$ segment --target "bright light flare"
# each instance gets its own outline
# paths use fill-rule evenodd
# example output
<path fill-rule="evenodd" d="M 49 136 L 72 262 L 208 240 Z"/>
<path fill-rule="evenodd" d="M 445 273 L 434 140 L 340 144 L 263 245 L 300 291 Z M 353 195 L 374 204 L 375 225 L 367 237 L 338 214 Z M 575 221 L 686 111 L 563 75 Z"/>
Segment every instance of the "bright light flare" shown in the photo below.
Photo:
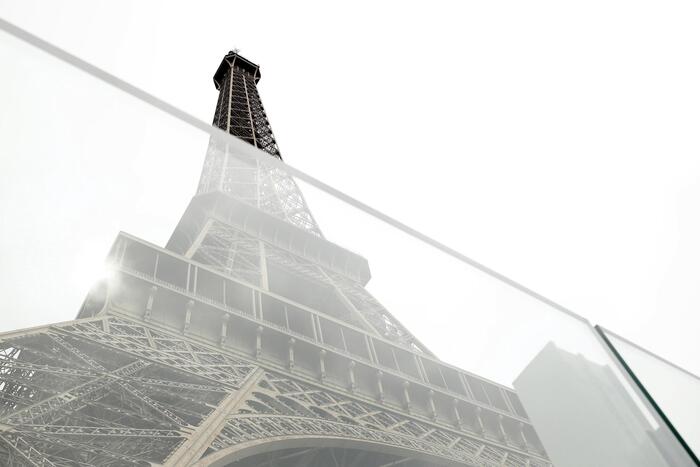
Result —
<path fill-rule="evenodd" d="M 109 247 L 109 243 L 92 239 L 79 245 L 75 255 L 70 280 L 71 286 L 86 293 L 98 282 L 111 280 L 114 276 L 114 270 L 112 265 L 108 261 L 106 257 Z"/>

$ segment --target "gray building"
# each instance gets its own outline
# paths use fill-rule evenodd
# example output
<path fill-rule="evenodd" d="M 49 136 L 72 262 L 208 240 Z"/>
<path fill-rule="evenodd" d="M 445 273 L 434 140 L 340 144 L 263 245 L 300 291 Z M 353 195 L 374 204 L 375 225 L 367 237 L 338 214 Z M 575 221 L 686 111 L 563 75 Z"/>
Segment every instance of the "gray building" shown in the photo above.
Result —
<path fill-rule="evenodd" d="M 589 361 L 581 355 L 576 355 L 560 349 L 550 342 L 519 375 L 514 385 L 554 465 L 558 467 L 628 467 L 693 466 L 687 457 L 678 457 L 678 451 L 665 448 L 677 444 L 649 416 L 645 416 L 642 407 L 635 402 L 636 398 L 624 386 L 608 366 Z"/>

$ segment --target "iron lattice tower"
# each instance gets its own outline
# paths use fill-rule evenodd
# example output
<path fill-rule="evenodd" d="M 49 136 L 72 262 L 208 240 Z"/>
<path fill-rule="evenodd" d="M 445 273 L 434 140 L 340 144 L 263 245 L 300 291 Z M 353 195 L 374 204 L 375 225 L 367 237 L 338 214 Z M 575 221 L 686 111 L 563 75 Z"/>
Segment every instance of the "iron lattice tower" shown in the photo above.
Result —
<path fill-rule="evenodd" d="M 439 361 L 363 287 L 371 277 L 366 259 L 324 239 L 294 180 L 280 168 L 241 155 L 241 149 L 211 137 L 198 190 L 164 249 L 122 232 L 108 255 L 115 274 L 90 292 L 74 321 L 0 334 L 0 465 L 45 466 L 143 465 L 322 466 L 550 466 L 540 442 L 514 391 Z M 213 124 L 278 158 L 279 152 L 256 88 L 261 73 L 258 66 L 231 51 L 213 77 L 220 94 Z"/>

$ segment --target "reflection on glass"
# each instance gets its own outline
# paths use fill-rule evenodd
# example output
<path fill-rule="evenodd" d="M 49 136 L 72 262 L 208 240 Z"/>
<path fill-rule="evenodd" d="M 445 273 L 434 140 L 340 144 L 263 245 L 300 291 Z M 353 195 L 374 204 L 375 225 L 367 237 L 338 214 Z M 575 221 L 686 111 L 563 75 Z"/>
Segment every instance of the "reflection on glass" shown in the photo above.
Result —
<path fill-rule="evenodd" d="M 653 420 L 625 388 L 609 366 L 590 361 L 580 354 L 576 355 L 560 349 L 550 342 L 524 370 L 515 382 L 515 387 L 542 439 L 554 464 L 558 466 L 608 466 L 635 465 L 640 467 L 694 465 L 682 453 L 672 448 L 678 444 L 668 431 Z"/>
<path fill-rule="evenodd" d="M 640 383 L 680 435 L 683 440 L 696 455 L 700 450 L 700 378 L 685 370 L 655 355 L 614 333 L 603 329 L 605 336 Z"/>

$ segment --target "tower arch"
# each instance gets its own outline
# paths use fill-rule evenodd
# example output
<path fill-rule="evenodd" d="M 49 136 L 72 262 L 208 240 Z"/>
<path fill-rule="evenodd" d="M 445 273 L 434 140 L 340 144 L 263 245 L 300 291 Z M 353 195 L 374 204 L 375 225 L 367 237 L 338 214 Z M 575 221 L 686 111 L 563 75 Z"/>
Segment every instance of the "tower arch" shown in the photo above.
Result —
<path fill-rule="evenodd" d="M 392 465 L 400 465 L 404 467 L 436 467 L 441 466 L 450 467 L 473 465 L 454 461 L 443 457 L 428 454 L 422 451 L 402 447 L 388 446 L 380 442 L 331 436 L 286 435 L 263 440 L 241 443 L 202 457 L 194 466 L 199 467 L 266 467 L 271 459 L 275 459 L 278 467 L 349 467 L 353 466 L 372 467 L 382 467 Z M 336 465 L 326 463 L 332 458 Z"/>

